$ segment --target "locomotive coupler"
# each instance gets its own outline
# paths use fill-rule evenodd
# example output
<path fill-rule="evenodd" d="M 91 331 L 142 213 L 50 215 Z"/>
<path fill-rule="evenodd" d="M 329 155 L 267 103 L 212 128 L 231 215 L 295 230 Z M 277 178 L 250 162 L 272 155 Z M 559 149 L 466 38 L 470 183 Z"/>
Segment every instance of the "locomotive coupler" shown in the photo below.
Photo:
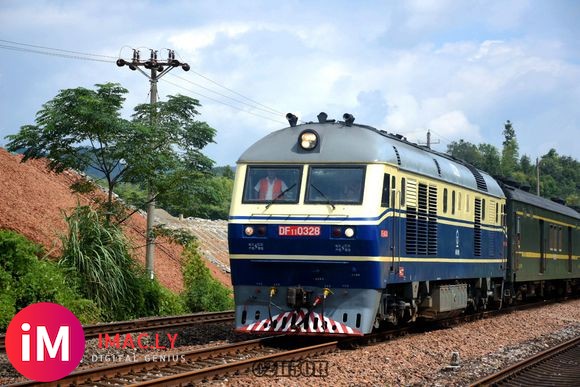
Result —
<path fill-rule="evenodd" d="M 287 291 L 287 305 L 297 310 L 310 305 L 310 297 L 312 292 L 299 287 L 289 287 Z"/>

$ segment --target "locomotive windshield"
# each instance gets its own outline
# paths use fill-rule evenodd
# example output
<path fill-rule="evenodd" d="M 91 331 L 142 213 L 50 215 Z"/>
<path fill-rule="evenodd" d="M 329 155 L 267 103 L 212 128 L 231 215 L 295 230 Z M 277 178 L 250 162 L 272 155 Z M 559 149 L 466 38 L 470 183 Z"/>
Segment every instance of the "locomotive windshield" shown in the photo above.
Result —
<path fill-rule="evenodd" d="M 332 204 L 336 203 L 349 204 L 358 204 L 362 203 L 363 196 L 364 176 L 364 167 L 320 167 L 316 166 L 310 168 L 305 202 L 313 204 L 324 203 Z"/>
<path fill-rule="evenodd" d="M 246 175 L 243 202 L 246 203 L 264 203 L 269 204 L 274 203 L 297 203 L 300 190 L 300 184 L 302 172 L 302 167 L 256 166 L 248 166 Z"/>

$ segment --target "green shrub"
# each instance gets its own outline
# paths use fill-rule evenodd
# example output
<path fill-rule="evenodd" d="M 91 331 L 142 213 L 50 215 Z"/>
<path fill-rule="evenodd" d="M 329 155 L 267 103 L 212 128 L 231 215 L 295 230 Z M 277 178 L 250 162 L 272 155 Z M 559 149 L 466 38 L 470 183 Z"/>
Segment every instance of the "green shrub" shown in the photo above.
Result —
<path fill-rule="evenodd" d="M 0 267 L 10 274 L 13 278 L 17 279 L 21 276 L 27 273 L 29 266 L 33 264 L 42 253 L 42 248 L 38 245 L 34 244 L 23 236 L 15 232 L 8 230 L 0 230 Z"/>
<path fill-rule="evenodd" d="M 183 298 L 186 306 L 191 312 L 208 311 L 220 311 L 233 309 L 233 300 L 231 296 L 231 291 L 211 276 L 210 270 L 206 267 L 197 249 L 197 243 L 189 243 L 184 250 L 184 281 L 186 289 L 183 294 Z"/>
<path fill-rule="evenodd" d="M 62 305 L 68 308 L 79 320 L 83 324 L 93 324 L 102 321 L 102 311 L 97 305 L 94 301 L 85 299 L 75 299 L 73 300 L 68 300 L 62 303 Z"/>
<path fill-rule="evenodd" d="M 37 258 L 42 252 L 42 248 L 27 239 L 23 236 L 12 231 L 0 230 L 0 329 L 5 329 L 16 312 L 31 304 L 39 302 L 52 302 L 60 304 L 70 309 L 83 321 L 98 321 L 100 317 L 100 311 L 95 311 L 89 316 L 79 315 L 72 309 L 76 304 L 84 304 L 86 309 L 91 302 L 83 299 L 77 289 L 78 281 L 73 273 L 65 271 L 54 262 Z"/>
<path fill-rule="evenodd" d="M 6 272 L 3 268 L 0 268 L 0 329 L 4 330 L 5 329 L 16 312 L 16 299 L 15 295 L 14 282 L 10 274 Z"/>
<path fill-rule="evenodd" d="M 156 280 L 150 280 L 143 274 L 141 286 L 143 302 L 140 312 L 141 315 L 154 315 L 158 316 L 177 315 L 185 313 L 187 311 L 183 302 L 180 297 L 164 287 Z"/>

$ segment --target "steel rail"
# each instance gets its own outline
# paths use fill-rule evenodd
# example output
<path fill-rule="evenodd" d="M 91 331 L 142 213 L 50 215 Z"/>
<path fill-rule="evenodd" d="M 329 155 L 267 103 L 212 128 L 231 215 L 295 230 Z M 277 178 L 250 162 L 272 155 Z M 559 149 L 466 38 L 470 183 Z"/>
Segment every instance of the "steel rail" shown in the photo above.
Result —
<path fill-rule="evenodd" d="M 266 347 L 266 344 L 274 343 L 281 337 L 270 337 L 207 348 L 198 349 L 184 352 L 165 354 L 167 356 L 172 356 L 181 359 L 182 355 L 187 362 L 175 361 L 160 363 L 152 361 L 142 360 L 131 362 L 117 363 L 112 365 L 94 368 L 89 368 L 73 372 L 69 375 L 59 380 L 53 382 L 41 383 L 30 381 L 13 384 L 12 386 L 62 386 L 106 383 L 107 379 L 115 381 L 123 378 L 128 375 L 134 376 L 155 370 L 170 369 L 173 367 L 188 367 L 192 364 L 198 363 L 203 365 L 206 362 L 210 362 L 217 358 L 232 355 L 238 356 L 260 350 Z"/>
<path fill-rule="evenodd" d="M 257 364 L 264 362 L 272 362 L 284 360 L 300 360 L 309 357 L 329 353 L 338 349 L 339 341 L 333 341 L 306 347 L 258 357 L 225 364 L 217 365 L 202 369 L 170 375 L 131 384 L 133 386 L 171 386 L 182 385 L 194 381 L 205 380 L 213 377 L 227 375 L 237 372 L 251 369 Z"/>
<path fill-rule="evenodd" d="M 580 385 L 580 336 L 536 354 L 532 356 L 495 373 L 478 380 L 470 385 L 471 387 L 480 386 L 503 385 L 541 385 L 576 386 Z M 566 360 L 562 361 L 559 356 L 567 353 L 569 351 L 576 351 L 566 356 Z M 537 372 L 531 372 L 535 369 L 541 367 Z"/>
<path fill-rule="evenodd" d="M 226 322 L 234 321 L 234 311 L 225 311 L 221 312 L 200 313 L 177 316 L 172 316 L 149 318 L 125 321 L 86 325 L 83 328 L 85 339 L 95 338 L 104 333 L 110 334 L 138 332 L 155 329 L 162 329 L 199 324 Z M 0 335 L 0 350 L 5 351 L 5 335 Z"/>

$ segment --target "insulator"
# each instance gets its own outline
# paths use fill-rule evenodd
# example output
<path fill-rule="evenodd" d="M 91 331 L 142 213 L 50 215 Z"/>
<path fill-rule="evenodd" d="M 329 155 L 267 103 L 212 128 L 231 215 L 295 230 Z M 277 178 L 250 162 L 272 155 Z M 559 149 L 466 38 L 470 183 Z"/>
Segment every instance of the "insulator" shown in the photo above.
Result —
<path fill-rule="evenodd" d="M 126 64 L 126 61 L 125 60 L 120 58 L 120 60 L 119 58 L 116 62 L 117 66 L 122 67 Z"/>
<path fill-rule="evenodd" d="M 182 66 L 183 70 L 187 72 L 188 71 L 190 70 L 190 66 L 186 63 L 184 63 L 180 66 Z"/>

